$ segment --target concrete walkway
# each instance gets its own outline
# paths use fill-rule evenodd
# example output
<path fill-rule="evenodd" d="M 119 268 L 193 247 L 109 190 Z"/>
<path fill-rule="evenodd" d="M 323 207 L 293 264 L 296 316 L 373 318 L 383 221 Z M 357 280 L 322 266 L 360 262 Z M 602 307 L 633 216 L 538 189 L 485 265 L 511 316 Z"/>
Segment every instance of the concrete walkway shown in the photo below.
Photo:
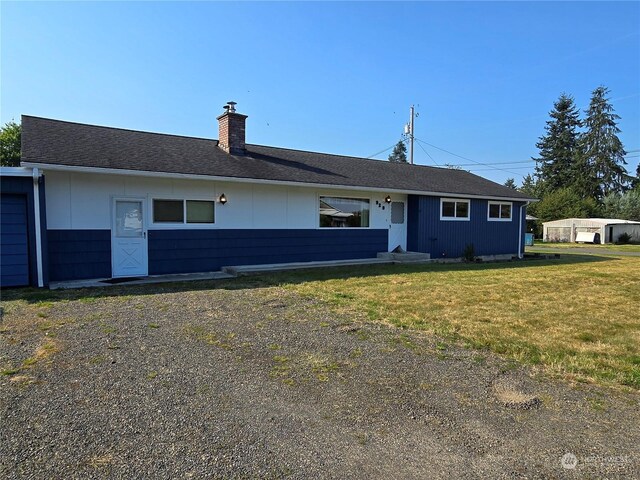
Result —
<path fill-rule="evenodd" d="M 640 257 L 640 252 L 626 251 L 617 250 L 586 246 L 579 246 L 562 248 L 538 246 L 537 245 L 533 247 L 526 247 L 526 252 L 537 253 L 554 253 L 577 254 L 602 255 L 614 255 L 627 256 Z"/>
<path fill-rule="evenodd" d="M 53 290 L 58 289 L 67 289 L 101 287 L 107 287 L 117 285 L 138 285 L 189 281 L 227 279 L 242 275 L 276 272 L 280 271 L 302 269 L 366 265 L 400 263 L 396 260 L 375 258 L 357 259 L 329 261 L 298 262 L 274 264 L 232 266 L 223 267 L 221 271 L 198 273 L 156 275 L 133 279 L 113 282 L 108 278 L 51 282 L 49 288 Z"/>
<path fill-rule="evenodd" d="M 107 287 L 119 285 L 138 285 L 188 281 L 207 280 L 224 279 L 233 278 L 233 275 L 223 272 L 216 272 L 195 273 L 183 274 L 159 275 L 150 276 L 128 281 L 124 281 L 117 283 L 109 283 L 108 278 L 84 280 L 79 280 L 50 282 L 49 288 L 52 290 L 61 289 L 91 288 L 94 287 Z"/>

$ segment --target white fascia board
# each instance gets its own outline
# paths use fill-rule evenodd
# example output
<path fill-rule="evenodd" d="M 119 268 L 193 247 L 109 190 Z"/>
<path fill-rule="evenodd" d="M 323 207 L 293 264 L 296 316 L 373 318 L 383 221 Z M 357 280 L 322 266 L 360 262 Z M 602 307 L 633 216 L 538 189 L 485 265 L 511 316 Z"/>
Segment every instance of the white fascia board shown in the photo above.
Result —
<path fill-rule="evenodd" d="M 348 185 L 338 185 L 289 181 L 260 179 L 241 177 L 234 177 L 158 172 L 132 170 L 74 166 L 46 164 L 27 162 L 23 162 L 23 165 L 50 171 L 63 171 L 81 173 L 90 173 L 135 176 L 217 181 L 270 185 L 290 186 L 341 190 L 361 190 L 373 192 L 409 194 L 442 197 L 458 197 L 462 196 L 467 199 L 486 199 L 522 202 L 538 200 L 532 199 L 466 194 L 443 192 L 420 191 L 388 188 Z"/>
<path fill-rule="evenodd" d="M 2 166 L 4 167 L 0 167 L 0 176 L 25 177 L 33 177 L 33 169 L 24 167 L 6 167 Z M 42 173 L 38 173 L 39 177 Z"/>

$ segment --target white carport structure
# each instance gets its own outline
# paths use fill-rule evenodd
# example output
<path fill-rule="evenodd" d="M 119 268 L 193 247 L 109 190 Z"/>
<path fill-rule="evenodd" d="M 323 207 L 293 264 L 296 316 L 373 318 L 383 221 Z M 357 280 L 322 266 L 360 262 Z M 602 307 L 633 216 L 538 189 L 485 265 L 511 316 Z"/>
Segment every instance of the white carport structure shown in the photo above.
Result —
<path fill-rule="evenodd" d="M 615 243 L 621 234 L 626 233 L 632 237 L 631 240 L 635 242 L 640 242 L 640 222 L 618 219 L 588 218 L 568 218 L 543 223 L 543 238 L 545 242 L 575 242 L 577 233 L 582 232 L 599 233 L 600 243 Z"/>

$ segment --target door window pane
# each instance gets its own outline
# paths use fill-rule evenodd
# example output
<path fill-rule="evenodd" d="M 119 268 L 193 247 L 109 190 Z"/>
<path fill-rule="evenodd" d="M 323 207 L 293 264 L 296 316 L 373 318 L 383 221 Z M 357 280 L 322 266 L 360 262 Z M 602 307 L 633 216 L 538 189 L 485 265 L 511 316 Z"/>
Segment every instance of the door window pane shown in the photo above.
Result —
<path fill-rule="evenodd" d="M 391 205 L 391 224 L 404 224 L 404 202 L 393 202 Z"/>
<path fill-rule="evenodd" d="M 116 237 L 141 237 L 143 229 L 142 202 L 136 201 L 116 201 Z"/>
<path fill-rule="evenodd" d="M 183 200 L 153 200 L 153 219 L 154 223 L 184 223 L 184 219 Z"/>
<path fill-rule="evenodd" d="M 187 223 L 214 223 L 214 201 L 203 201 L 187 200 Z"/>

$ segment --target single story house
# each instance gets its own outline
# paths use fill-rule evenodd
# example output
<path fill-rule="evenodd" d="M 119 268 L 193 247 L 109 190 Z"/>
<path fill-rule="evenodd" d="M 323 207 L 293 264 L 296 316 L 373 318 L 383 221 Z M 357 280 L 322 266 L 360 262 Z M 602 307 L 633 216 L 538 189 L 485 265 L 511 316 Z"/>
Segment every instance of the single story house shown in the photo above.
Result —
<path fill-rule="evenodd" d="M 621 235 L 625 233 L 632 237 L 632 241 L 640 241 L 640 222 L 618 219 L 590 218 L 568 218 L 543 223 L 543 240 L 546 242 L 575 242 L 579 232 L 585 232 L 597 234 L 596 243 L 615 243 Z"/>
<path fill-rule="evenodd" d="M 218 118 L 218 140 L 152 133 L 54 120 L 29 116 L 22 116 L 22 159 L 23 191 L 6 190 L 3 176 L 2 206 L 11 204 L 12 195 L 26 195 L 26 206 L 20 207 L 29 231 L 40 232 L 38 244 L 27 231 L 28 248 L 37 250 L 25 265 L 40 265 L 38 272 L 28 275 L 31 285 L 55 281 L 215 271 L 224 266 L 368 258 L 396 249 L 428 253 L 433 257 L 461 257 L 467 244 L 473 244 L 476 255 L 522 256 L 527 205 L 533 198 L 465 171 L 430 167 L 249 144 L 245 140 L 246 116 L 236 112 L 232 101 Z M 39 206 L 39 212 L 25 213 L 33 204 Z M 15 258 L 14 263 L 25 262 L 25 257 Z M 39 229 L 33 217 L 39 217 Z"/>

